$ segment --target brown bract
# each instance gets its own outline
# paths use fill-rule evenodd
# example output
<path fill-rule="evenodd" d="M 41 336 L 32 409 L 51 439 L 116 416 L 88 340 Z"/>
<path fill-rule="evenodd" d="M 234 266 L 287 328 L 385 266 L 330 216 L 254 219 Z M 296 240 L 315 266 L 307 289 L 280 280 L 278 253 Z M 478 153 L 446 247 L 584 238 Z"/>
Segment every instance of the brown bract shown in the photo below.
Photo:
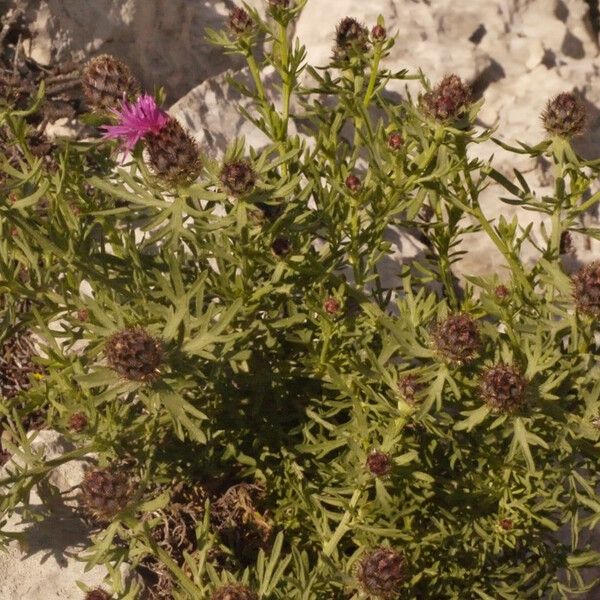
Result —
<path fill-rule="evenodd" d="M 422 111 L 433 119 L 443 122 L 454 120 L 462 116 L 467 110 L 472 101 L 471 91 L 469 86 L 464 83 L 456 74 L 451 74 L 444 77 L 437 86 L 427 93 L 420 97 L 419 103 Z"/>
<path fill-rule="evenodd" d="M 368 48 L 368 30 L 354 18 L 346 17 L 341 20 L 336 29 L 335 40 L 335 45 L 333 51 L 334 60 L 345 61 L 349 59 L 352 53 L 363 54 L 367 52 Z"/>
<path fill-rule="evenodd" d="M 81 493 L 79 497 L 80 504 L 89 516 L 101 522 L 111 521 L 128 503 L 132 494 L 132 486 L 128 477 L 124 472 L 109 468 L 88 470 L 81 484 Z"/>
<path fill-rule="evenodd" d="M 568 138 L 573 136 L 580 135 L 585 129 L 587 117 L 587 112 L 584 104 L 574 93 L 562 93 L 549 100 L 541 116 L 544 127 L 548 133 Z"/>
<path fill-rule="evenodd" d="M 513 365 L 499 364 L 484 371 L 480 383 L 479 390 L 481 398 L 495 411 L 507 413 L 513 412 L 522 407 L 526 400 L 526 393 L 527 381 L 521 372 L 519 368 Z"/>

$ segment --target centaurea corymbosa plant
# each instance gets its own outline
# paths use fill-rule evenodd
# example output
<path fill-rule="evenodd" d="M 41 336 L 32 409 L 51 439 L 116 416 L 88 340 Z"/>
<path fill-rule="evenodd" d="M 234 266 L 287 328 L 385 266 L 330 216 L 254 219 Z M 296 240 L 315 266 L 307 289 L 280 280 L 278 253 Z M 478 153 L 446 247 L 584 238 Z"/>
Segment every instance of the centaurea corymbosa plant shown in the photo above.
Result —
<path fill-rule="evenodd" d="M 347 15 L 329 35 L 334 45 L 329 63 L 310 66 L 292 27 L 305 1 L 269 2 L 266 21 L 251 7 L 239 5 L 209 39 L 246 59 L 252 84 L 238 86 L 251 103 L 241 113 L 270 140 L 263 148 L 249 148 L 234 138 L 223 157 L 203 148 L 149 96 L 115 88 L 115 81 L 131 81 L 128 69 L 104 57 L 90 72 L 106 103 L 122 99 L 97 141 L 66 144 L 57 158 L 58 172 L 49 172 L 28 149 L 27 113 L 7 108 L 0 115 L 6 146 L 0 197 L 0 308 L 7 341 L 26 331 L 37 341 L 36 366 L 25 383 L 2 398 L 2 457 L 21 452 L 0 479 L 2 510 L 29 516 L 28 493 L 35 484 L 45 498 L 56 466 L 86 456 L 96 462 L 80 484 L 78 509 L 94 530 L 86 561 L 110 566 L 106 586 L 118 597 L 298 600 L 416 598 L 566 598 L 593 588 L 600 556 L 588 535 L 600 521 L 600 451 L 597 320 L 600 304 L 600 269 L 594 260 L 572 272 L 567 271 L 565 232 L 599 238 L 599 230 L 583 226 L 581 216 L 600 202 L 592 187 L 600 172 L 600 163 L 578 157 L 570 141 L 585 125 L 585 106 L 568 91 L 540 106 L 546 138 L 513 146 L 477 124 L 478 101 L 460 73 L 450 73 L 432 86 L 423 75 L 389 71 L 385 61 L 396 39 L 384 22 L 362 23 L 360 15 Z M 473 145 L 492 139 L 510 152 L 545 158 L 553 165 L 556 185 L 553 195 L 539 197 L 521 173 L 510 179 L 488 161 L 473 158 Z M 470 273 L 457 269 L 473 233 L 484 234 L 504 259 L 496 273 Z M 545 226 L 537 236 L 530 226 L 485 213 L 484 190 L 494 183 L 506 202 L 542 214 Z M 31 450 L 32 417 L 68 437 L 75 449 L 51 461 Z M 394 259 L 393 231 L 423 248 L 416 259 Z M 399 101 L 385 92 L 392 78 L 421 88 Z M 113 163 L 107 138 L 117 140 L 132 156 L 126 168 Z M 118 567 L 127 561 L 144 583 L 123 582 Z M 531 265 L 522 258 L 525 243 L 535 248 L 539 258 Z M 6 356 L 0 367 L 14 373 L 14 357 Z"/>

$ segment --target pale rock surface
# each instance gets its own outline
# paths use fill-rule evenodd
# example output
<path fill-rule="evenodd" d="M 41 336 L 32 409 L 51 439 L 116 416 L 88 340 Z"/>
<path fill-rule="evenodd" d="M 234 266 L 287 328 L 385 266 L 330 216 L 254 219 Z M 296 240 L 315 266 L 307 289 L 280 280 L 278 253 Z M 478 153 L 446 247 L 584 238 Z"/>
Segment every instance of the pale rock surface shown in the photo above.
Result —
<path fill-rule="evenodd" d="M 89 546 L 89 529 L 73 511 L 77 486 L 83 478 L 84 467 L 91 463 L 85 460 L 74 460 L 55 468 L 49 478 L 49 482 L 65 495 L 63 499 L 54 499 L 50 504 L 50 514 L 38 523 L 23 523 L 18 512 L 10 517 L 3 526 L 4 531 L 19 532 L 23 536 L 21 542 L 11 542 L 6 551 L 0 553 L 0 600 L 81 600 L 83 593 L 76 583 L 81 582 L 92 588 L 100 586 L 108 572 L 101 565 L 84 572 L 85 563 L 77 560 L 78 555 Z M 73 449 L 72 445 L 57 431 L 43 430 L 36 433 L 31 445 L 33 452 L 42 453 L 48 459 L 53 459 Z M 48 509 L 48 503 L 43 507 L 38 488 L 34 487 L 30 499 L 30 508 L 35 513 L 45 514 Z M 14 456 L 0 471 L 0 477 L 7 477 L 15 463 L 24 464 L 24 457 Z"/>

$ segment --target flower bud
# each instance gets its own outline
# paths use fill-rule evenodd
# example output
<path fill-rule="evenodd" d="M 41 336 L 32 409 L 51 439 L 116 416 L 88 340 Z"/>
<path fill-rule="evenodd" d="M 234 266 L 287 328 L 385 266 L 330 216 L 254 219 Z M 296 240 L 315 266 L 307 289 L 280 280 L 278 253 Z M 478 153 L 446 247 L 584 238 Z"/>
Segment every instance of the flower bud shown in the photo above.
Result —
<path fill-rule="evenodd" d="M 560 248 L 559 250 L 560 254 L 573 254 L 575 250 L 571 233 L 568 230 L 561 233 L 560 242 Z"/>
<path fill-rule="evenodd" d="M 89 313 L 88 309 L 84 308 L 83 309 L 79 309 L 77 312 L 77 319 L 81 322 L 87 322 L 89 318 Z"/>
<path fill-rule="evenodd" d="M 371 31 L 371 35 L 372 39 L 376 42 L 380 42 L 385 40 L 386 36 L 386 29 L 382 26 L 378 24 L 373 27 Z"/>
<path fill-rule="evenodd" d="M 455 74 L 451 74 L 444 77 L 438 85 L 432 90 L 420 97 L 420 106 L 424 113 L 436 120 L 442 122 L 455 120 L 463 115 L 467 110 L 472 101 L 470 88 Z"/>
<path fill-rule="evenodd" d="M 254 188 L 256 181 L 256 176 L 252 164 L 249 160 L 233 160 L 224 164 L 220 175 L 220 180 L 224 188 L 230 195 L 238 197 L 250 193 Z"/>
<path fill-rule="evenodd" d="M 272 244 L 272 251 L 276 256 L 281 258 L 286 256 L 290 253 L 292 249 L 291 244 L 286 238 L 281 238 L 281 237 L 274 240 Z"/>
<path fill-rule="evenodd" d="M 353 174 L 349 174 L 345 181 L 346 188 L 347 187 L 351 192 L 355 193 L 359 190 L 361 186 L 361 182 L 359 178 Z"/>
<path fill-rule="evenodd" d="M 86 101 L 92 108 L 106 110 L 117 107 L 123 99 L 133 99 L 140 91 L 140 84 L 132 75 L 128 67 L 123 62 L 108 54 L 104 54 L 91 59 L 83 69 L 82 84 Z"/>
<path fill-rule="evenodd" d="M 388 145 L 390 149 L 395 150 L 399 150 L 404 144 L 404 140 L 402 136 L 399 132 L 394 132 L 389 135 L 388 140 Z"/>
<path fill-rule="evenodd" d="M 367 456 L 366 466 L 369 472 L 376 477 L 384 477 L 390 473 L 392 469 L 392 461 L 390 455 L 381 451 L 373 451 Z"/>
<path fill-rule="evenodd" d="M 330 315 L 335 315 L 339 312 L 341 307 L 339 301 L 335 297 L 329 296 L 331 297 L 326 298 L 323 304 L 324 311 Z"/>
<path fill-rule="evenodd" d="M 424 389 L 424 385 L 411 373 L 400 378 L 398 382 L 398 388 L 404 400 L 409 404 L 415 404 L 416 400 L 416 395 L 420 390 Z"/>
<path fill-rule="evenodd" d="M 581 134 L 584 130 L 587 117 L 585 105 L 574 93 L 562 93 L 549 100 L 541 116 L 544 128 L 552 135 L 558 135 L 564 137 L 571 137 Z"/>
<path fill-rule="evenodd" d="M 495 411 L 507 413 L 513 412 L 521 407 L 526 402 L 526 391 L 527 381 L 517 367 L 503 364 L 499 364 L 488 369 L 484 372 L 480 382 L 479 391 L 481 398 Z"/>
<path fill-rule="evenodd" d="M 577 309 L 584 313 L 596 317 L 600 316 L 600 260 L 597 260 L 583 267 L 576 273 L 572 277 L 573 295 Z"/>
<path fill-rule="evenodd" d="M 496 297 L 499 301 L 503 301 L 509 297 L 510 295 L 510 291 L 505 285 L 501 284 L 495 287 L 494 293 Z"/>
<path fill-rule="evenodd" d="M 357 576 L 365 592 L 383 599 L 399 598 L 400 587 L 407 580 L 406 567 L 406 561 L 403 555 L 396 551 L 388 548 L 379 548 L 369 553 L 364 557 L 359 566 Z"/>
<path fill-rule="evenodd" d="M 113 334 L 107 341 L 105 345 L 105 352 L 108 364 L 113 369 L 123 378 L 134 381 L 151 381 L 157 378 L 159 374 L 158 367 L 162 364 L 163 355 L 161 343 L 151 336 L 141 327 L 123 329 Z"/>
<path fill-rule="evenodd" d="M 432 331 L 432 341 L 437 351 L 446 359 L 452 363 L 462 364 L 472 360 L 476 355 L 480 349 L 481 343 L 478 326 L 476 322 L 469 314 L 463 313 L 456 313 L 449 316 L 441 322 L 437 322 Z"/>
<path fill-rule="evenodd" d="M 258 600 L 258 595 L 246 586 L 237 584 L 235 585 L 228 585 L 221 587 L 214 592 L 210 600 Z"/>
<path fill-rule="evenodd" d="M 202 165 L 199 155 L 199 148 L 194 139 L 187 133 L 176 119 L 170 118 L 158 132 L 151 132 L 146 135 L 145 142 L 148 153 L 149 163 L 155 175 L 167 182 L 174 183 L 180 183 L 192 181 L 199 177 Z"/>
<path fill-rule="evenodd" d="M 513 523 L 512 519 L 504 518 L 499 521 L 500 528 L 501 527 L 504 531 L 509 531 L 513 529 Z"/>
<path fill-rule="evenodd" d="M 253 22 L 246 10 L 240 7 L 235 7 L 230 11 L 228 23 L 232 32 L 238 35 L 242 35 L 249 32 L 253 27 Z"/>
<path fill-rule="evenodd" d="M 86 416 L 82 412 L 78 412 L 71 415 L 68 422 L 69 428 L 74 431 L 78 433 L 82 432 L 86 428 L 88 424 L 88 420 Z"/>
<path fill-rule="evenodd" d="M 110 600 L 112 596 L 108 592 L 100 588 L 96 588 L 87 592 L 85 596 L 85 600 Z"/>
<path fill-rule="evenodd" d="M 89 515 L 100 521 L 109 521 L 127 506 L 133 492 L 128 477 L 125 473 L 108 468 L 91 470 L 85 473 L 81 488 L 81 493 L 79 499 L 80 504 Z"/>
<path fill-rule="evenodd" d="M 341 61 L 345 61 L 349 59 L 352 53 L 363 54 L 368 51 L 368 30 L 355 19 L 350 17 L 345 17 L 338 25 L 336 29 L 335 44 L 333 52 L 334 59 Z"/>

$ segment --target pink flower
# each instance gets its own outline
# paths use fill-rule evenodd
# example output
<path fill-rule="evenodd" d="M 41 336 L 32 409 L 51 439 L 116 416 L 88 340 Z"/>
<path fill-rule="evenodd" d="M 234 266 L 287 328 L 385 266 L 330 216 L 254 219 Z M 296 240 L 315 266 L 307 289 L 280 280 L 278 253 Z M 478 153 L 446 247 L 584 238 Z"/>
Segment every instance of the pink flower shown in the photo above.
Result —
<path fill-rule="evenodd" d="M 131 152 L 137 143 L 149 133 L 158 133 L 169 120 L 168 114 L 157 106 L 154 97 L 145 93 L 132 103 L 123 100 L 119 109 L 110 110 L 120 120 L 118 125 L 103 125 L 103 139 L 117 139 L 121 141 L 121 150 L 125 152 Z"/>

